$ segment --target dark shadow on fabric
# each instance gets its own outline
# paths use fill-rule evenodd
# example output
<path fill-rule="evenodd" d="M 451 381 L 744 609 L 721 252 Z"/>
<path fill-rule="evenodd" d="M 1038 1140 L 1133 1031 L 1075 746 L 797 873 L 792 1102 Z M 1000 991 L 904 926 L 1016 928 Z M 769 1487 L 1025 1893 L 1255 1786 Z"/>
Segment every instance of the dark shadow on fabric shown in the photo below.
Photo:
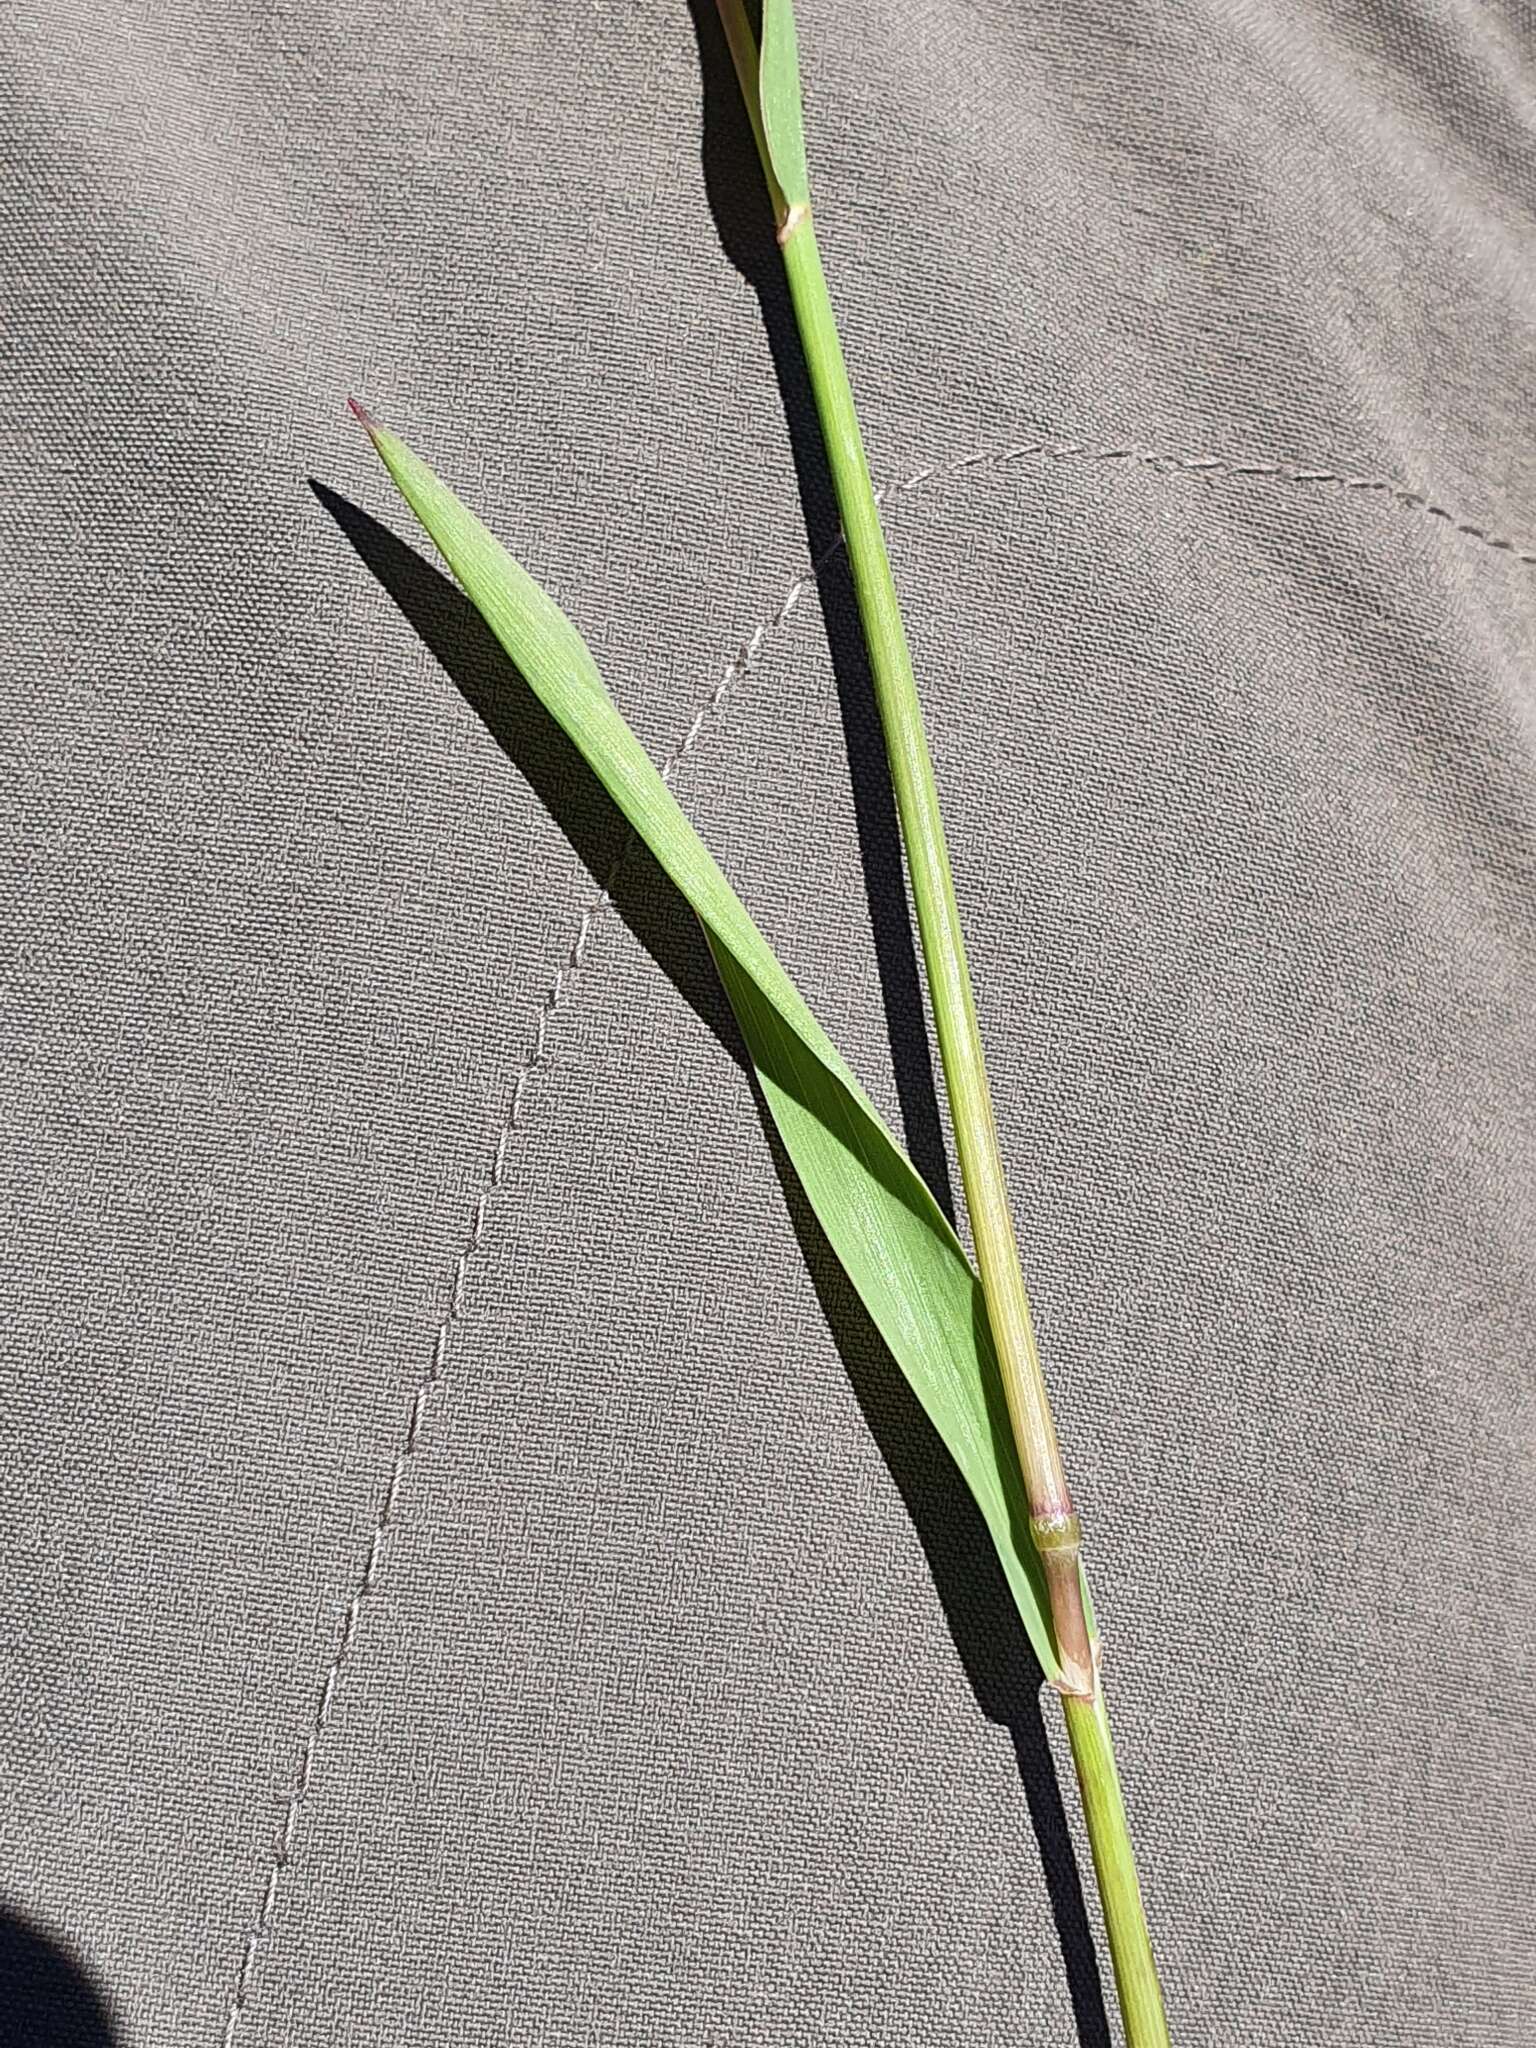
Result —
<path fill-rule="evenodd" d="M 102 1992 L 94 1985 L 82 1961 L 65 1942 L 7 1906 L 0 1906 L 0 2048 L 123 2048 Z"/>
<path fill-rule="evenodd" d="M 982 1518 L 941 1441 L 861 1305 L 787 1161 L 697 920 L 461 592 L 392 531 L 327 486 L 311 480 L 309 487 L 575 847 L 594 879 L 608 887 L 618 914 L 752 1083 L 790 1219 L 851 1385 L 922 1543 L 963 1666 L 983 1712 L 1009 1732 L 1041 1859 L 1083 2048 L 1110 2048 L 1101 1984 L 1073 1847 L 1039 1707 L 1040 1676 Z M 992 1417 L 994 1430 L 1008 1426 L 1000 1409 Z"/>
<path fill-rule="evenodd" d="M 698 43 L 703 89 L 702 169 L 715 225 L 726 254 L 757 295 L 787 427 L 811 559 L 821 565 L 817 583 L 835 674 L 864 879 L 907 1153 L 953 1223 L 955 1212 L 936 1089 L 923 992 L 908 905 L 898 822 L 874 694 L 828 467 L 759 164 L 713 0 L 688 0 Z"/>

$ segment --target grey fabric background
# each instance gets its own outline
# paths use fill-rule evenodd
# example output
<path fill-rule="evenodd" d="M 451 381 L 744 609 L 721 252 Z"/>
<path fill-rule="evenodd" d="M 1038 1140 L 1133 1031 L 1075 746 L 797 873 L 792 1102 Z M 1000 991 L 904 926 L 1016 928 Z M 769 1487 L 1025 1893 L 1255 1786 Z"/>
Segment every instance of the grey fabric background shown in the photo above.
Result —
<path fill-rule="evenodd" d="M 12 0 L 0 18 L 6 1123 L 0 2039 L 148 2048 L 291 2043 L 1082 2044 L 1111 2040 L 1074 1859 L 1071 1776 L 966 1507 L 782 1190 L 685 922 L 633 859 L 614 916 L 583 918 L 622 838 L 444 591 L 340 403 L 358 389 L 483 511 L 589 632 L 619 699 L 677 789 L 871 1087 L 931 1165 L 936 1140 L 890 819 L 839 576 L 799 583 L 829 524 L 752 163 L 707 9 L 424 0 Z M 1536 713 L 1533 709 L 1536 19 L 1469 0 L 1080 0 L 803 0 L 801 28 L 821 229 L 877 474 L 898 483 L 891 530 L 948 806 L 1027 1260 L 1090 1541 L 1133 1818 L 1178 2043 L 1523 2048 L 1536 2034 L 1531 1341 L 1536 1299 Z M 56 2018 L 76 1969 L 102 2002 Z"/>

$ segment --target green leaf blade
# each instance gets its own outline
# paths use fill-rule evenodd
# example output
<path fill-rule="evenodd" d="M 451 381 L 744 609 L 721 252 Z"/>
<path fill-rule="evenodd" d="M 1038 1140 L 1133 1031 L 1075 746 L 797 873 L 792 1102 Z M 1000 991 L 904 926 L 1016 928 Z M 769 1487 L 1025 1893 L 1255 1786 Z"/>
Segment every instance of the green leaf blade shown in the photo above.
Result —
<path fill-rule="evenodd" d="M 1048 1678 L 1059 1672 L 1044 1590 L 1028 1533 L 1028 1509 L 1005 1415 L 1001 1383 L 978 1279 L 957 1237 L 920 1176 L 874 1109 L 610 697 L 587 647 L 567 617 L 407 445 L 363 417 L 376 448 L 397 486 L 495 636 L 702 923 L 781 1139 L 829 1244 L 964 1478 L 992 1537 L 1029 1641 Z"/>
<path fill-rule="evenodd" d="M 764 0 L 758 86 L 762 125 L 774 174 L 790 209 L 809 207 L 810 197 L 796 28 L 791 0 Z"/>

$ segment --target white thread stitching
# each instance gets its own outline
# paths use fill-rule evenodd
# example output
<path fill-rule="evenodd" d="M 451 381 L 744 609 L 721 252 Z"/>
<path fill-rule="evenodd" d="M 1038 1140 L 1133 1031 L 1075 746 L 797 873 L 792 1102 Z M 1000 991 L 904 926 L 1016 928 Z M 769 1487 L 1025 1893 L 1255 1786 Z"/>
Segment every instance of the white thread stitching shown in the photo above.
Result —
<path fill-rule="evenodd" d="M 452 1332 L 462 1320 L 470 1262 L 482 1251 L 491 1197 L 503 1184 L 509 1142 L 523 1122 L 527 1090 L 533 1075 L 548 1064 L 547 1035 L 550 1019 L 565 1005 L 584 968 L 593 930 L 612 905 L 610 889 L 633 841 L 623 847 L 604 886 L 580 913 L 576 936 L 538 1005 L 532 1039 L 511 1077 L 509 1102 L 495 1134 L 491 1163 L 473 1204 L 465 1241 L 450 1268 L 447 1308 L 433 1335 L 429 1361 L 413 1388 L 402 1437 L 392 1464 L 369 1541 L 363 1572 L 349 1600 L 331 1659 L 323 1674 L 315 1716 L 303 1740 L 295 1779 L 284 1808 L 257 1913 L 244 1942 L 226 2018 L 222 2048 L 231 2048 L 246 2008 L 254 1965 L 275 1913 L 282 1873 L 290 1861 L 301 1808 L 311 1790 L 317 1753 L 329 1723 L 339 1682 L 351 1652 L 365 1604 L 377 1583 L 407 1466 L 419 1447 L 433 1393 L 445 1371 Z M 895 500 L 928 482 L 982 466 L 1001 468 L 1029 458 L 1136 461 L 1162 473 L 1182 471 L 1377 492 L 1447 524 L 1450 528 L 1526 565 L 1536 565 L 1536 552 L 1467 521 L 1432 498 L 1395 480 L 1270 461 L 1240 462 L 1214 456 L 1177 456 L 1130 444 L 1093 446 L 1079 441 L 1036 439 L 927 466 L 875 493 L 881 503 Z M 819 560 L 792 582 L 774 615 L 757 626 L 727 666 L 659 771 L 667 785 L 736 688 L 753 671 L 766 637 L 782 628 L 841 543 L 840 535 Z"/>
<path fill-rule="evenodd" d="M 1508 554 L 1525 565 L 1536 565 L 1536 551 L 1465 518 L 1429 495 L 1390 477 L 1352 474 L 1335 469 L 1275 460 L 1235 460 L 1214 455 L 1180 456 L 1131 443 L 1094 445 L 1071 439 L 1043 437 L 1016 443 L 1000 451 L 979 450 L 943 464 L 927 467 L 876 494 L 882 502 L 897 498 L 929 480 L 984 465 L 1000 468 L 1036 456 L 1054 460 L 1133 461 L 1165 474 L 1176 471 L 1334 487 L 1340 490 L 1379 493 L 1408 508 L 1418 510 L 1494 551 Z"/>
<path fill-rule="evenodd" d="M 496 1131 L 489 1169 L 475 1200 L 466 1239 L 450 1268 L 447 1309 L 434 1333 L 429 1363 L 413 1389 L 402 1440 L 393 1460 L 370 1540 L 363 1574 L 349 1602 L 330 1662 L 323 1675 L 316 1714 L 302 1745 L 298 1770 L 283 1814 L 256 1919 L 247 1933 L 225 2022 L 223 2048 L 232 2048 L 247 2003 L 254 1964 L 274 1916 L 282 1872 L 290 1861 L 300 1810 L 311 1789 L 317 1752 L 330 1720 L 338 1685 L 350 1655 L 364 1604 L 376 1586 L 407 1465 L 419 1447 L 432 1395 L 444 1375 L 452 1332 L 462 1320 L 470 1263 L 482 1249 L 491 1195 L 502 1186 L 511 1137 L 522 1125 L 529 1081 L 549 1061 L 547 1037 L 550 1020 L 567 1002 L 584 967 L 595 926 L 612 905 L 610 889 L 634 839 L 630 838 L 616 860 L 607 882 L 580 913 L 576 934 L 563 962 L 537 1005 L 532 1039 L 511 1077 L 509 1104 Z M 754 668 L 767 635 L 783 626 L 818 572 L 814 567 L 793 581 L 773 618 L 757 627 L 730 661 L 659 772 L 668 784 L 708 726 L 719 715 L 732 691 Z"/>

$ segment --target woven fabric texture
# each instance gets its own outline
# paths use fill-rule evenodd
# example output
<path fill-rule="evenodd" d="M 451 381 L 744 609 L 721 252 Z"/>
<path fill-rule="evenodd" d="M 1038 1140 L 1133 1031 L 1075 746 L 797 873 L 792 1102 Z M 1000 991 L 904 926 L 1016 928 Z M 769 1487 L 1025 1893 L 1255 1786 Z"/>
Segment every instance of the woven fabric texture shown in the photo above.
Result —
<path fill-rule="evenodd" d="M 776 1172 L 696 935 L 441 581 L 341 403 L 356 390 L 476 506 L 588 632 L 614 693 L 867 1084 L 936 1179 L 945 1158 L 891 809 L 840 562 L 806 576 L 834 529 L 759 179 L 711 7 L 423 0 L 13 0 L 0 14 L 0 713 L 3 717 L 4 1441 L 0 1454 L 0 2040 L 106 2048 L 605 2044 L 1097 2048 L 1118 2039 L 1066 1754 L 973 1516 Z M 1089 1544 L 1134 1830 L 1179 2048 L 1526 2048 L 1536 2036 L 1536 1428 L 1536 699 L 1536 22 L 1515 2 L 801 0 L 816 208 L 928 708 L 1031 1285 Z"/>

